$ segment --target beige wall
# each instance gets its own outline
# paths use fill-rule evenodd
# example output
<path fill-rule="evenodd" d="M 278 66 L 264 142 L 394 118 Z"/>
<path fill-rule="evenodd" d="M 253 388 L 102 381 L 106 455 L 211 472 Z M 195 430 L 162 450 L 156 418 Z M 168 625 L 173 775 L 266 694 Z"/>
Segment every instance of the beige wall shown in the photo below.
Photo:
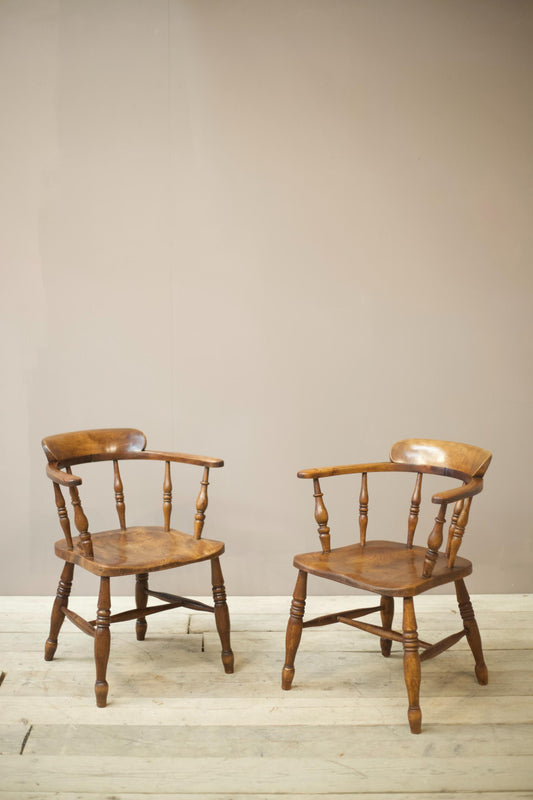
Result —
<path fill-rule="evenodd" d="M 2 294 L 2 593 L 53 593 L 60 568 L 51 546 L 59 531 L 39 443 L 44 434 L 89 427 L 127 425 L 143 428 L 152 447 L 221 455 L 228 466 L 213 474 L 206 534 L 227 541 L 225 571 L 230 594 L 290 593 L 293 583 L 292 554 L 317 547 L 310 485 L 294 477 L 300 467 L 386 458 L 392 441 L 412 435 L 474 442 L 495 452 L 484 495 L 475 502 L 462 554 L 476 558 L 473 591 L 531 592 L 532 310 L 531 228 L 532 166 L 532 3 L 519 0 L 222 0 L 68 0 L 4 0 L 0 4 L 0 194 Z M 161 468 L 127 465 L 125 487 L 130 520 L 151 521 L 150 502 L 160 509 Z M 323 482 L 335 544 L 353 538 L 356 479 Z M 399 521 L 402 538 L 412 482 L 383 507 L 391 476 L 370 481 L 370 535 Z M 115 524 L 109 465 L 87 467 L 87 509 L 93 528 Z M 199 470 L 175 471 L 176 522 L 189 530 Z M 158 585 L 205 595 L 209 587 L 206 568 L 156 577 Z M 82 594 L 95 591 L 95 580 L 84 574 L 77 587 Z M 419 542 L 431 526 L 431 507 L 424 517 Z M 121 580 L 116 590 L 128 593 L 131 581 Z"/>

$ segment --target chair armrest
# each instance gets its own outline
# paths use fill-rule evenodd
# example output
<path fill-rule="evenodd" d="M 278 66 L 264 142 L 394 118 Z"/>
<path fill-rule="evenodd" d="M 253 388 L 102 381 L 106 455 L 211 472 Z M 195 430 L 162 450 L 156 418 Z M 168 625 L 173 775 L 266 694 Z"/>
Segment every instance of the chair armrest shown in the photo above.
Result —
<path fill-rule="evenodd" d="M 224 466 L 224 460 L 218 458 L 191 454 L 166 452 L 160 451 L 149 451 L 145 450 L 141 451 L 122 454 L 118 457 L 122 460 L 129 459 L 135 459 L 156 460 L 178 462 L 212 468 L 216 468 Z"/>
<path fill-rule="evenodd" d="M 46 474 L 53 482 L 70 488 L 82 484 L 82 479 L 74 474 L 64 472 L 58 468 L 56 464 L 50 462 L 46 467 Z"/>
<path fill-rule="evenodd" d="M 432 497 L 432 503 L 446 504 L 471 497 L 481 492 L 483 488 L 483 479 L 480 477 L 474 477 L 469 482 L 462 486 L 434 494 Z"/>
<path fill-rule="evenodd" d="M 389 472 L 393 471 L 412 472 L 427 471 L 419 465 L 403 464 L 392 462 L 377 462 L 364 464 L 334 466 L 330 467 L 306 469 L 302 470 L 297 473 L 297 477 L 307 479 L 319 479 L 325 477 L 350 474 L 374 472 Z"/>

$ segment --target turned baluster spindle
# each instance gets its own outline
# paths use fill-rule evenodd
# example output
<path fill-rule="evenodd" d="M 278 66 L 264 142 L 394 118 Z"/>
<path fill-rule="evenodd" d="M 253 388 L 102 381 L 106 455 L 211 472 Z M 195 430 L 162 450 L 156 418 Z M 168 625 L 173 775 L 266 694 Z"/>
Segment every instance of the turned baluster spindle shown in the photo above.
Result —
<path fill-rule="evenodd" d="M 413 540 L 418 521 L 419 512 L 421 497 L 422 473 L 418 473 L 416 479 L 415 486 L 411 500 L 408 523 L 407 546 L 410 550 L 413 546 Z"/>
<path fill-rule="evenodd" d="M 170 531 L 170 523 L 172 507 L 172 485 L 170 467 L 170 461 L 165 461 L 165 468 L 163 488 L 163 504 L 164 526 L 166 532 Z"/>
<path fill-rule="evenodd" d="M 322 547 L 323 553 L 328 553 L 331 551 L 330 544 L 330 529 L 327 525 L 328 519 L 328 513 L 323 500 L 323 495 L 320 488 L 319 480 L 315 478 L 313 480 L 315 503 L 315 518 L 318 525 L 318 531 Z"/>
<path fill-rule="evenodd" d="M 73 544 L 69 519 L 64 498 L 60 486 L 55 483 L 53 485 L 54 489 L 55 501 L 62 530 L 69 549 L 73 550 Z"/>
<path fill-rule="evenodd" d="M 126 530 L 125 513 L 125 507 L 122 481 L 117 460 L 113 460 L 114 472 L 114 488 L 116 507 L 121 530 Z"/>
<path fill-rule="evenodd" d="M 464 500 L 460 500 L 455 503 L 451 521 L 449 527 L 447 545 L 446 550 L 446 554 L 449 559 L 450 553 L 450 549 L 453 536 L 455 528 L 457 524 L 459 517 L 464 505 Z"/>
<path fill-rule="evenodd" d="M 205 520 L 205 514 L 208 504 L 208 495 L 207 488 L 209 484 L 209 468 L 205 466 L 200 488 L 196 503 L 196 512 L 194 522 L 194 535 L 195 539 L 200 539 L 202 534 Z"/>
<path fill-rule="evenodd" d="M 361 546 L 364 546 L 366 542 L 366 535 L 368 520 L 368 498 L 367 473 L 363 472 L 361 476 L 361 486 L 359 498 L 359 518 L 360 540 Z"/>
<path fill-rule="evenodd" d="M 80 535 L 80 542 L 84 555 L 89 558 L 94 558 L 92 539 L 88 529 L 89 525 L 88 520 L 83 510 L 78 490 L 76 486 L 70 486 L 69 490 L 74 511 L 74 519 L 76 527 Z M 72 475 L 71 468 L 67 466 L 67 472 Z"/>
<path fill-rule="evenodd" d="M 428 545 L 424 561 L 423 574 L 423 578 L 430 578 L 432 574 L 434 567 L 438 557 L 438 553 L 443 541 L 443 527 L 446 521 L 445 517 L 447 504 L 443 503 L 435 520 L 435 524 L 431 533 L 428 539 Z"/>
<path fill-rule="evenodd" d="M 472 497 L 468 497 L 465 501 L 456 523 L 454 527 L 449 547 L 448 560 L 448 566 L 453 567 L 457 553 L 461 544 L 463 535 L 468 522 Z"/>

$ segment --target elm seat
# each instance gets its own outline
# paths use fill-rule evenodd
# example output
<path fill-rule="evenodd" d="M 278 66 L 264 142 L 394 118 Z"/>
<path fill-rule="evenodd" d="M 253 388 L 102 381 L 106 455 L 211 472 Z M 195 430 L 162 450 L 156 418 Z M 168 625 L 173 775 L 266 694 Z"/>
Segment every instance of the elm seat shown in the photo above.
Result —
<path fill-rule="evenodd" d="M 357 588 L 393 597 L 415 596 L 429 589 L 470 575 L 472 571 L 472 563 L 466 559 L 457 556 L 453 568 L 448 567 L 446 555 L 439 552 L 431 577 L 427 578 L 422 577 L 426 548 L 415 546 L 408 548 L 404 544 L 393 541 L 369 541 L 363 546 L 356 544 L 333 549 L 328 553 L 315 552 L 295 556 L 293 564 L 297 568 L 320 577 L 327 578 Z"/>
<path fill-rule="evenodd" d="M 404 653 L 404 674 L 409 703 L 408 718 L 412 733 L 421 733 L 421 715 L 419 696 L 422 662 L 438 655 L 466 636 L 475 660 L 475 674 L 480 685 L 489 682 L 479 631 L 464 580 L 472 571 L 471 562 L 457 555 L 467 525 L 473 497 L 482 491 L 484 476 L 492 457 L 489 451 L 471 445 L 437 440 L 409 439 L 397 442 L 391 449 L 389 462 L 346 465 L 302 470 L 297 477 L 313 480 L 316 519 L 322 551 L 297 555 L 293 562 L 298 571 L 286 634 L 286 656 L 282 674 L 282 689 L 290 690 L 295 673 L 294 663 L 303 628 L 342 623 L 379 636 L 382 654 L 386 657 L 390 656 L 392 641 L 401 642 Z M 367 474 L 377 472 L 412 472 L 417 476 L 409 507 L 406 544 L 381 540 L 367 541 L 369 495 Z M 329 519 L 320 484 L 321 478 L 361 473 L 361 487 L 359 495 L 359 543 L 331 549 Z M 413 598 L 429 589 L 454 582 L 463 629 L 434 644 L 419 640 Z M 368 608 L 340 611 L 304 621 L 308 573 L 380 595 L 379 604 Z M 422 496 L 422 478 L 425 473 L 459 480 L 463 484 L 434 494 L 431 501 L 440 507 L 425 548 L 413 544 Z M 393 629 L 394 597 L 403 597 L 402 631 Z M 447 505 L 453 504 L 445 551 L 441 552 Z M 380 612 L 382 625 L 359 621 L 359 617 Z"/>
<path fill-rule="evenodd" d="M 110 624 L 135 619 L 137 640 L 144 640 L 147 628 L 146 616 L 179 607 L 214 613 L 216 625 L 222 645 L 222 661 L 226 673 L 233 673 L 233 655 L 230 644 L 230 623 L 223 578 L 219 557 L 224 551 L 224 543 L 202 538 L 208 499 L 209 469 L 223 467 L 222 459 L 181 453 L 170 453 L 146 450 L 146 438 L 140 430 L 128 428 L 79 431 L 47 437 L 41 442 L 48 461 L 46 471 L 53 484 L 55 502 L 64 539 L 55 543 L 55 553 L 64 563 L 52 612 L 49 636 L 45 645 L 45 660 L 52 660 L 57 647 L 59 633 L 66 616 L 75 626 L 95 639 L 94 649 L 96 670 L 95 694 L 97 706 L 103 707 L 107 704 L 108 686 L 106 675 L 110 646 Z M 121 460 L 164 461 L 162 526 L 127 526 L 123 484 L 119 466 Z M 78 489 L 83 480 L 72 472 L 72 465 L 112 460 L 115 502 L 120 528 L 91 534 Z M 214 606 L 176 595 L 150 589 L 148 583 L 149 573 L 183 566 L 209 560 Z M 171 528 L 172 496 L 171 463 L 179 463 L 203 467 L 194 520 L 194 533 L 188 534 Z M 87 621 L 68 607 L 75 565 L 101 577 L 96 619 Z M 111 616 L 110 577 L 136 575 L 135 590 L 135 608 Z M 62 487 L 67 487 L 72 502 L 74 519 L 79 536 L 73 537 Z M 148 606 L 149 596 L 163 601 L 162 605 Z"/>
<path fill-rule="evenodd" d="M 86 558 L 81 549 L 81 537 L 73 537 L 74 550 L 70 550 L 64 540 L 58 540 L 55 544 L 55 554 L 66 561 L 80 566 L 97 575 L 104 576 L 121 576 L 145 571 L 149 564 L 149 571 L 153 572 L 207 560 L 220 556 L 225 551 L 223 542 L 204 539 L 197 540 L 191 535 L 175 530 L 165 531 L 163 526 L 146 526 L 144 527 L 128 527 L 124 530 L 110 530 L 92 534 L 93 558 Z"/>

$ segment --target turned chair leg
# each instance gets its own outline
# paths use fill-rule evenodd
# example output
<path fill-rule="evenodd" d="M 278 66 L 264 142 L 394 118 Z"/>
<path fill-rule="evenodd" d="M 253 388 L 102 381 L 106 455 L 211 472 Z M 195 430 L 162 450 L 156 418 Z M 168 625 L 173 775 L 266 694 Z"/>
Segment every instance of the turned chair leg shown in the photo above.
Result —
<path fill-rule="evenodd" d="M 485 686 L 488 682 L 488 670 L 484 660 L 481 639 L 470 598 L 464 582 L 461 578 L 455 582 L 456 593 L 460 612 L 466 632 L 466 637 L 475 660 L 475 672 L 478 683 Z"/>
<path fill-rule="evenodd" d="M 421 710 L 419 704 L 419 694 L 421 675 L 418 637 L 413 597 L 405 597 L 403 604 L 403 621 L 402 642 L 404 650 L 404 674 L 409 703 L 408 718 L 411 732 L 417 734 L 421 733 Z"/>
<path fill-rule="evenodd" d="M 225 673 L 230 674 L 234 672 L 234 657 L 230 643 L 230 621 L 223 576 L 218 557 L 211 560 L 212 587 L 214 603 L 215 622 L 222 646 L 222 652 L 221 656 Z"/>
<path fill-rule="evenodd" d="M 136 574 L 135 595 L 136 608 L 141 609 L 146 609 L 148 598 L 147 589 L 148 591 L 148 573 L 142 573 L 137 575 Z M 136 636 L 137 640 L 142 641 L 145 639 L 147 628 L 146 618 L 141 616 L 136 621 Z"/>
<path fill-rule="evenodd" d="M 65 617 L 62 609 L 67 607 L 72 585 L 74 567 L 73 563 L 65 562 L 58 585 L 56 597 L 52 610 L 51 617 L 49 636 L 45 644 L 45 660 L 48 661 L 52 660 L 57 648 L 58 636 Z"/>
<path fill-rule="evenodd" d="M 110 649 L 110 581 L 110 577 L 102 577 L 100 581 L 100 590 L 98 599 L 98 603 L 94 651 L 96 670 L 96 677 L 95 688 L 96 702 L 98 707 L 105 707 L 107 702 L 108 686 L 106 679 L 106 672 Z"/>
<path fill-rule="evenodd" d="M 301 637 L 303 626 L 303 618 L 305 610 L 305 606 L 307 585 L 307 573 L 303 571 L 299 571 L 291 605 L 289 619 L 286 634 L 286 652 L 285 663 L 282 672 L 282 689 L 290 691 L 295 672 L 294 663 Z"/>
<path fill-rule="evenodd" d="M 387 629 L 392 629 L 394 610 L 394 597 L 381 596 L 381 606 L 382 604 L 381 616 L 382 626 Z M 384 638 L 380 638 L 380 644 L 382 653 L 384 657 L 389 657 L 391 652 L 392 640 Z"/>

